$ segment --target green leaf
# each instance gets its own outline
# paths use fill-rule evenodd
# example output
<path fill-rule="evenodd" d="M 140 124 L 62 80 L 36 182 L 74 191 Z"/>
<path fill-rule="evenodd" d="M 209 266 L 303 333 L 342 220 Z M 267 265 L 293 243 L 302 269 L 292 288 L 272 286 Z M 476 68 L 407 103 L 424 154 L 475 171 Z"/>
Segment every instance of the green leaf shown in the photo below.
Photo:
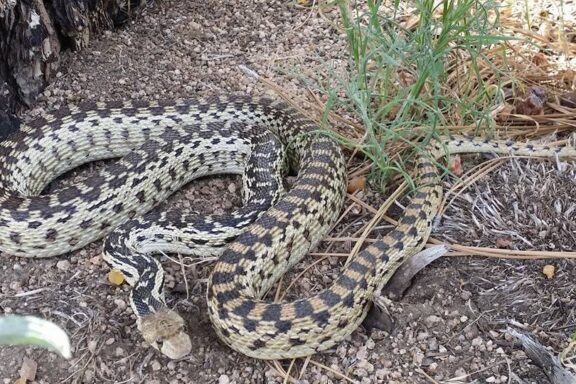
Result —
<path fill-rule="evenodd" d="M 42 319 L 30 316 L 24 316 L 9 315 L 5 316 L 0 316 L 0 344 L 21 345 L 33 345 L 45 347 L 54 350 L 68 360 L 71 356 L 71 348 L 68 336 L 64 330 L 52 322 Z"/>

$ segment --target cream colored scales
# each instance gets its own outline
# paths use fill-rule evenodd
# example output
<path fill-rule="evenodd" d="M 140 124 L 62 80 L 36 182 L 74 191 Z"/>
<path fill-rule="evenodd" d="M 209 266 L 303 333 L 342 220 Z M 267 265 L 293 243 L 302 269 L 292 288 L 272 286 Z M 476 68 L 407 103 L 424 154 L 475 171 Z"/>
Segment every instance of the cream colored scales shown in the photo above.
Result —
<path fill-rule="evenodd" d="M 232 96 L 173 102 L 130 102 L 102 103 L 66 108 L 37 119 L 0 144 L 0 250 L 5 254 L 26 257 L 50 257 L 70 252 L 111 233 L 105 243 L 105 260 L 123 272 L 133 288 L 131 301 L 145 339 L 169 356 L 178 357 L 188 353 L 191 347 L 181 317 L 164 306 L 161 267 L 152 253 L 171 251 L 206 254 L 223 252 L 212 273 L 207 292 L 209 316 L 219 337 L 235 350 L 263 360 L 304 356 L 330 348 L 355 330 L 363 318 L 373 293 L 382 287 L 402 261 L 421 250 L 428 236 L 443 193 L 434 160 L 449 153 L 484 152 L 530 156 L 576 156 L 575 149 L 459 138 L 431 143 L 416 163 L 417 189 L 397 228 L 353 258 L 333 285 L 315 296 L 288 303 L 275 303 L 259 300 L 266 291 L 328 233 L 343 204 L 346 182 L 345 162 L 338 144 L 316 131 L 318 126 L 285 104 L 267 99 Z M 150 210 L 187 182 L 207 174 L 241 173 L 248 162 L 244 182 L 256 192 L 248 193 L 244 207 L 228 216 L 200 218 L 182 212 Z M 122 156 L 93 177 L 48 195 L 38 195 L 47 184 L 57 176 L 85 162 Z M 299 159 L 299 174 L 290 191 L 281 195 L 281 144 L 289 147 L 288 157 Z"/>

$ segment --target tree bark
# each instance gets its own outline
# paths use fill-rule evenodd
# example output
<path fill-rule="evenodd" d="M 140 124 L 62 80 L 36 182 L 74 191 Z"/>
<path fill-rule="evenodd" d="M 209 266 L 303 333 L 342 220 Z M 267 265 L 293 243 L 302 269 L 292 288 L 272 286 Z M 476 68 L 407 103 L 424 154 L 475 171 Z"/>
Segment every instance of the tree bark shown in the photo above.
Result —
<path fill-rule="evenodd" d="M 0 0 L 0 111 L 14 113 L 24 106 L 28 107 L 33 104 L 37 96 L 52 80 L 58 71 L 62 49 L 79 50 L 88 45 L 91 37 L 100 33 L 104 30 L 120 26 L 145 5 L 146 0 Z"/>

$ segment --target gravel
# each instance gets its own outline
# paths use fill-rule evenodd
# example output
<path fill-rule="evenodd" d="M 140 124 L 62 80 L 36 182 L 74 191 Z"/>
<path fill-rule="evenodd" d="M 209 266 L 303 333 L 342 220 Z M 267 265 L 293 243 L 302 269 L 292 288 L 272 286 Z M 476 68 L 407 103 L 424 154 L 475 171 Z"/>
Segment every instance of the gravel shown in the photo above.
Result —
<path fill-rule="evenodd" d="M 295 383 L 380 383 L 475 382 L 509 383 L 514 374 L 530 383 L 546 383 L 545 377 L 501 331 L 506 319 L 515 319 L 537 333 L 539 340 L 558 351 L 568 342 L 568 319 L 575 320 L 568 281 L 575 274 L 572 261 L 556 261 L 557 277 L 549 282 L 539 273 L 540 263 L 454 258 L 439 260 L 418 275 L 411 288 L 400 302 L 390 302 L 388 310 L 396 321 L 392 335 L 375 329 L 370 333 L 361 328 L 334 349 L 310 358 L 276 364 L 253 360 L 233 352 L 216 338 L 207 317 L 204 292 L 211 264 L 187 259 L 186 278 L 177 264 L 166 262 L 169 303 L 185 317 L 194 347 L 193 353 L 178 361 L 170 361 L 145 345 L 136 329 L 135 318 L 128 304 L 128 286 L 112 287 L 106 280 L 107 267 L 101 260 L 101 242 L 96 242 L 67 257 L 37 260 L 0 257 L 0 309 L 6 313 L 32 313 L 51 319 L 65 328 L 72 338 L 74 358 L 66 362 L 47 350 L 25 347 L 0 348 L 0 378 L 5 383 L 15 382 L 24 358 L 31 358 L 39 364 L 35 383 L 73 382 L 78 383 L 117 382 L 176 383 L 286 383 L 280 370 L 289 371 Z M 284 1 L 187 2 L 163 1 L 161 5 L 147 9 L 124 29 L 105 33 L 82 52 L 68 54 L 54 83 L 42 95 L 36 107 L 23 117 L 32 118 L 40 112 L 87 100 L 188 98 L 223 93 L 272 94 L 264 84 L 246 74 L 245 67 L 278 85 L 297 102 L 310 99 L 314 81 L 325 82 L 333 70 L 345 68 L 347 52 L 344 36 L 332 27 L 338 16 L 335 8 L 325 7 L 322 12 L 292 6 Z M 229 211 L 240 204 L 240 179 L 228 176 L 195 182 L 171 198 L 168 204 L 204 214 Z M 290 289 L 285 299 L 309 295 L 331 283 L 338 274 L 343 260 L 331 256 L 313 265 Z M 353 209 L 332 235 L 350 236 L 370 217 L 364 208 Z M 347 253 L 354 244 L 325 242 L 320 249 Z M 315 255 L 285 278 L 282 293 L 293 278 L 319 258 Z M 375 206 L 385 198 L 368 191 L 364 198 Z M 84 175 L 97 171 L 98 166 L 81 170 Z M 506 296 L 523 299 L 520 306 Z M 73 182 L 76 172 L 61 183 Z"/>

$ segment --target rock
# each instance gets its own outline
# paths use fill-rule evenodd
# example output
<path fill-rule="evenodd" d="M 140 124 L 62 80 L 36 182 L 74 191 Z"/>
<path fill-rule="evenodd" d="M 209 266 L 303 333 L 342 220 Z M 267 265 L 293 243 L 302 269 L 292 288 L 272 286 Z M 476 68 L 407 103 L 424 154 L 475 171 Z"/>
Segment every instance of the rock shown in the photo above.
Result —
<path fill-rule="evenodd" d="M 57 269 L 63 271 L 67 271 L 69 270 L 71 265 L 69 261 L 67 260 L 59 260 L 56 265 Z"/>
<path fill-rule="evenodd" d="M 159 371 L 162 367 L 162 366 L 159 361 L 155 360 L 154 359 L 151 363 L 151 367 L 153 371 Z"/>

